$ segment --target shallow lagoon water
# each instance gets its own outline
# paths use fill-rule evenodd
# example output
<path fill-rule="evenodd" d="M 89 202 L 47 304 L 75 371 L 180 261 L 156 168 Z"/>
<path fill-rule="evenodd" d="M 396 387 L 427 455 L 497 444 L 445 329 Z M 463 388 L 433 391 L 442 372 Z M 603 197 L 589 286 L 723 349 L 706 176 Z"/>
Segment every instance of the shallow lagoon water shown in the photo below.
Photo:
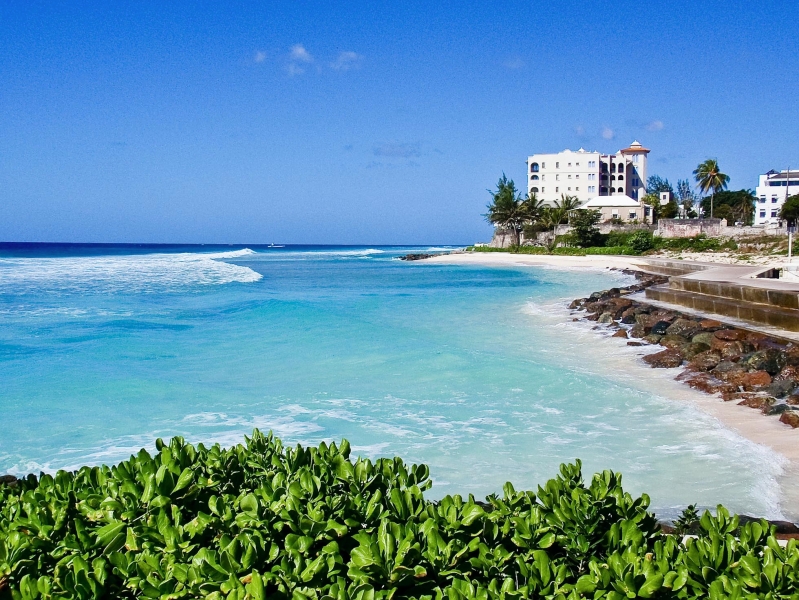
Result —
<path fill-rule="evenodd" d="M 400 254 L 425 248 L 285 248 L 256 249 L 85 250 L 74 248 L 0 253 L 0 472 L 26 473 L 117 461 L 165 436 L 182 435 L 194 442 L 235 444 L 255 427 L 273 431 L 289 443 L 310 444 L 347 437 L 357 453 L 368 457 L 393 456 L 429 464 L 434 482 L 430 495 L 499 492 L 507 479 L 519 488 L 533 488 L 555 474 L 560 463 L 581 457 L 586 474 L 607 468 L 622 471 L 629 492 L 650 494 L 655 511 L 667 518 L 689 503 L 712 506 L 722 502 L 733 510 L 775 518 L 791 513 L 780 502 L 780 457 L 734 434 L 698 410 L 657 372 L 640 368 L 635 352 L 569 319 L 565 306 L 572 298 L 630 280 L 618 273 L 537 268 L 490 268 L 407 263 L 395 259 Z"/>

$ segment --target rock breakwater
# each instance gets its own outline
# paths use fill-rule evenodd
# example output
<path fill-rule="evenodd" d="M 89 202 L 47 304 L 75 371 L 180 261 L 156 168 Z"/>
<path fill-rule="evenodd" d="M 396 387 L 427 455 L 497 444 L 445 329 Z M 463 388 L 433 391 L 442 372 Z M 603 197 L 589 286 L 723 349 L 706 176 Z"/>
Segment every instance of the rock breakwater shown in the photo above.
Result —
<path fill-rule="evenodd" d="M 745 330 L 713 319 L 707 319 L 657 307 L 627 297 L 650 286 L 665 283 L 668 278 L 635 271 L 623 271 L 637 276 L 635 285 L 596 292 L 587 297 L 574 300 L 568 308 L 583 313 L 580 318 L 616 329 L 613 337 L 628 338 L 628 346 L 659 345 L 663 350 L 642 357 L 653 368 L 684 368 L 676 379 L 702 392 L 719 395 L 724 401 L 732 401 L 778 419 L 786 425 L 799 429 L 799 346 L 792 342 L 758 332 Z"/>

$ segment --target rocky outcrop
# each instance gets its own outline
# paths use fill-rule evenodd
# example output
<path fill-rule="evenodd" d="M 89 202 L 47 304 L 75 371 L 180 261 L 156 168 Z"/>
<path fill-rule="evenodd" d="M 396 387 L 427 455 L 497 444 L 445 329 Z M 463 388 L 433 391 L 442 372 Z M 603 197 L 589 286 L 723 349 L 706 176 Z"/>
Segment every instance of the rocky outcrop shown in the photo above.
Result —
<path fill-rule="evenodd" d="M 568 308 L 583 311 L 581 319 L 598 322 L 596 329 L 616 328 L 613 337 L 633 339 L 626 344 L 632 346 L 659 345 L 663 350 L 643 356 L 642 360 L 654 368 L 685 368 L 677 379 L 698 390 L 711 394 L 720 394 L 725 401 L 735 401 L 740 405 L 755 408 L 768 415 L 779 416 L 781 422 L 799 428 L 799 346 L 761 333 L 743 330 L 712 319 L 705 319 L 640 303 L 629 298 L 630 294 L 667 281 L 666 277 L 627 271 L 636 275 L 637 283 L 625 288 L 613 288 L 593 293 L 589 297 L 574 300 Z"/>

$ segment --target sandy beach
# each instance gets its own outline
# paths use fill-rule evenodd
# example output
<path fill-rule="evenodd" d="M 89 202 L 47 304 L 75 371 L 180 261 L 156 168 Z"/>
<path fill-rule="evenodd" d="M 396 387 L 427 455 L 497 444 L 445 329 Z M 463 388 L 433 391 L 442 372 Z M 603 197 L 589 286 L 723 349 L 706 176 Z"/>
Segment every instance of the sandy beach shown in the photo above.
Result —
<path fill-rule="evenodd" d="M 658 369 L 652 371 L 639 359 L 640 374 L 644 378 L 651 372 L 661 394 L 668 389 L 670 396 L 683 401 L 688 401 L 705 413 L 717 419 L 722 425 L 754 443 L 767 447 L 784 458 L 782 487 L 783 491 L 782 506 L 799 506 L 799 437 L 799 431 L 779 422 L 776 417 L 765 417 L 753 409 L 730 402 L 725 402 L 717 395 L 712 395 L 697 391 L 680 382 L 673 380 L 683 369 Z M 436 256 L 420 262 L 425 263 L 463 265 L 477 265 L 499 267 L 540 266 L 568 269 L 582 268 L 601 269 L 637 269 L 641 259 L 631 256 L 585 256 L 581 257 L 542 255 L 528 255 L 497 253 L 464 253 Z M 602 343 L 614 343 L 626 349 L 626 340 L 605 338 Z M 641 356 L 650 352 L 642 351 Z M 598 333 L 598 337 L 606 338 Z"/>

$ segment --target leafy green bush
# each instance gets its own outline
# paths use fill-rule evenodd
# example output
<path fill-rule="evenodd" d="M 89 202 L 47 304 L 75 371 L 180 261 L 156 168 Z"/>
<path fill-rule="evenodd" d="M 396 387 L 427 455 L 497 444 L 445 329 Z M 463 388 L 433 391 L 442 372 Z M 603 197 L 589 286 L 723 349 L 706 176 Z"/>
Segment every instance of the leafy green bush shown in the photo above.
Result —
<path fill-rule="evenodd" d="M 701 252 L 707 251 L 734 250 L 738 248 L 737 244 L 733 239 L 709 238 L 705 234 L 701 234 L 691 238 L 655 238 L 656 242 L 656 247 L 660 249 Z"/>
<path fill-rule="evenodd" d="M 608 470 L 583 483 L 580 463 L 560 466 L 560 474 L 533 493 L 505 484 L 502 496 L 492 495 L 483 503 L 456 495 L 431 503 L 422 494 L 431 485 L 426 465 L 407 466 L 400 458 L 350 461 L 348 443 L 289 448 L 273 437 L 256 431 L 244 444 L 227 449 L 187 445 L 181 437 L 158 443 L 154 457 L 143 450 L 115 467 L 91 467 L 21 480 L 16 487 L 0 486 L 0 597 L 25 600 L 39 598 L 155 598 L 372 600 L 386 598 L 466 599 L 689 598 L 792 598 L 799 594 L 799 549 L 793 539 L 782 549 L 765 521 L 740 525 L 721 507 L 700 517 L 698 537 L 685 539 L 661 533 L 646 495 L 636 499 L 621 489 L 621 476 Z"/>
<path fill-rule="evenodd" d="M 651 249 L 654 247 L 653 235 L 651 231 L 645 230 L 640 230 L 631 234 L 627 240 L 626 245 L 639 254 Z"/>

